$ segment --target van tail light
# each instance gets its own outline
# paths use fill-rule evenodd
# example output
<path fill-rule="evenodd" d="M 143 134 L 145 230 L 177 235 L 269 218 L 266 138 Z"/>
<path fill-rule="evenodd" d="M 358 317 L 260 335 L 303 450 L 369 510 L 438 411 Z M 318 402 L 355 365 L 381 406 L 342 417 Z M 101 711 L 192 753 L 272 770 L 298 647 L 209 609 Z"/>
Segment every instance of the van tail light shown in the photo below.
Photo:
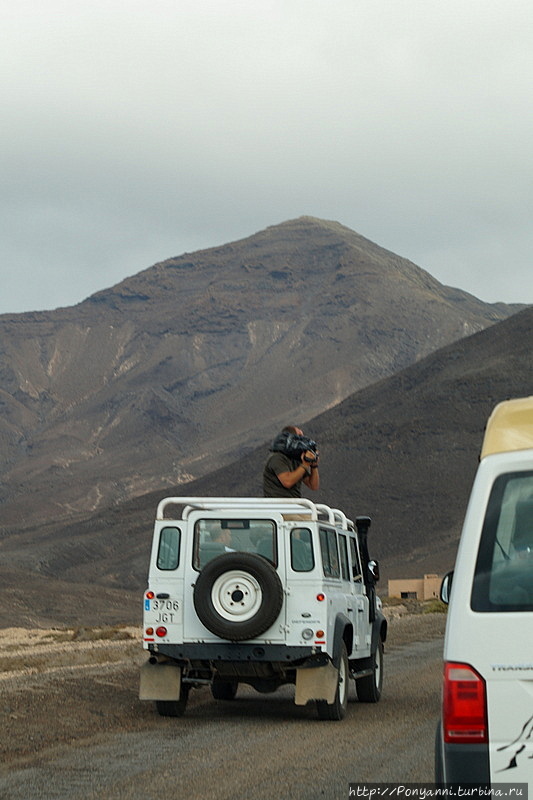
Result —
<path fill-rule="evenodd" d="M 452 662 L 445 662 L 444 667 L 443 700 L 443 733 L 445 742 L 462 744 L 483 743 L 488 743 L 488 731 L 485 680 L 468 664 Z"/>

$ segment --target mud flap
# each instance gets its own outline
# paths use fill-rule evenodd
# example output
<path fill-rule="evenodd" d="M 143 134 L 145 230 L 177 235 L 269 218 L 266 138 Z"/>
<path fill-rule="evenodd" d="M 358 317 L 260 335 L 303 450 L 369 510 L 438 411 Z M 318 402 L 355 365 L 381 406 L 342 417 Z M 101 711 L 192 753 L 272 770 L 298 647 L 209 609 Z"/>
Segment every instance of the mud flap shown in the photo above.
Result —
<path fill-rule="evenodd" d="M 338 682 L 338 671 L 330 662 L 324 666 L 309 668 L 298 668 L 296 671 L 296 682 L 295 705 L 305 705 L 310 700 L 325 700 L 329 705 L 334 703 Z"/>
<path fill-rule="evenodd" d="M 174 664 L 162 663 L 153 664 L 148 661 L 142 665 L 140 672 L 140 681 L 139 700 L 148 700 L 176 701 L 180 699 L 181 679 L 181 667 Z"/>

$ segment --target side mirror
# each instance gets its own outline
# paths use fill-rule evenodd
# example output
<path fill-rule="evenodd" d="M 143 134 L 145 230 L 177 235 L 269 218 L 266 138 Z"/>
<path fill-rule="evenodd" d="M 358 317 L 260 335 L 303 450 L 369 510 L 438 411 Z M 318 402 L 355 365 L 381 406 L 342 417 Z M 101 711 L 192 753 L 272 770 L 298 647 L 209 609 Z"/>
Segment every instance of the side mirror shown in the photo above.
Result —
<path fill-rule="evenodd" d="M 376 583 L 379 581 L 380 575 L 379 565 L 377 561 L 371 560 L 368 564 L 368 571 L 371 576 Z"/>
<path fill-rule="evenodd" d="M 446 574 L 443 578 L 441 585 L 440 592 L 440 599 L 443 603 L 448 604 L 450 599 L 454 571 L 452 570 Z"/>

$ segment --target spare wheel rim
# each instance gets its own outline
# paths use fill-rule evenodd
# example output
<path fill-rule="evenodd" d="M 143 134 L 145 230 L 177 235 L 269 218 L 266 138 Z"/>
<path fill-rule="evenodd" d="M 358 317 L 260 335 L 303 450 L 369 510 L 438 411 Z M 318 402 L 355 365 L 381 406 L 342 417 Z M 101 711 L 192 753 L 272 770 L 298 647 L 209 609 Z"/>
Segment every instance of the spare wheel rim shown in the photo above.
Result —
<path fill-rule="evenodd" d="M 243 622 L 254 617 L 261 607 L 263 599 L 263 593 L 259 583 L 250 573 L 239 570 L 231 570 L 219 576 L 213 583 L 211 591 L 211 598 L 214 609 L 223 619 L 234 622 Z"/>

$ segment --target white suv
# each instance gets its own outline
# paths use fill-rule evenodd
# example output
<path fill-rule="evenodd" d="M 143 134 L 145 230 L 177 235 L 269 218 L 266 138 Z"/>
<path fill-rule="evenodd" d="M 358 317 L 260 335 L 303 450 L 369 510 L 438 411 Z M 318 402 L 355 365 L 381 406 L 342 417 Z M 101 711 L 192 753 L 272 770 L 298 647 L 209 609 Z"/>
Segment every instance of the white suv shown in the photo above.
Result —
<path fill-rule="evenodd" d="M 140 699 L 155 701 L 158 712 L 165 716 L 182 716 L 191 687 L 209 684 L 214 698 L 233 700 L 239 683 L 247 683 L 260 692 L 272 692 L 283 684 L 295 684 L 295 704 L 302 705 L 315 700 L 320 719 L 341 720 L 346 712 L 349 678 L 355 679 L 359 701 L 377 702 L 381 695 L 383 675 L 383 645 L 388 630 L 375 589 L 379 568 L 368 556 L 367 539 L 370 517 L 358 517 L 355 525 L 339 510 L 304 499 L 168 497 L 158 505 L 144 610 L 143 641 L 151 656 L 141 669 Z"/>
<path fill-rule="evenodd" d="M 444 674 L 442 718 L 437 731 L 436 752 L 436 780 L 440 783 L 475 783 L 483 785 L 500 782 L 526 783 L 533 787 L 533 397 L 507 401 L 497 406 L 488 421 L 478 469 L 465 518 L 454 572 L 445 576 L 441 592 L 442 600 L 450 601 L 444 648 Z"/>

